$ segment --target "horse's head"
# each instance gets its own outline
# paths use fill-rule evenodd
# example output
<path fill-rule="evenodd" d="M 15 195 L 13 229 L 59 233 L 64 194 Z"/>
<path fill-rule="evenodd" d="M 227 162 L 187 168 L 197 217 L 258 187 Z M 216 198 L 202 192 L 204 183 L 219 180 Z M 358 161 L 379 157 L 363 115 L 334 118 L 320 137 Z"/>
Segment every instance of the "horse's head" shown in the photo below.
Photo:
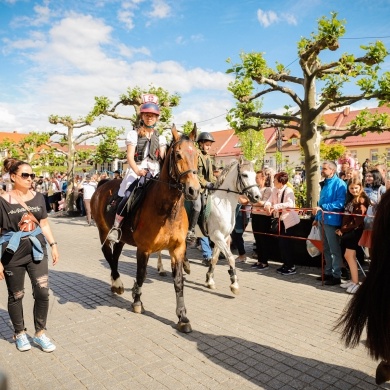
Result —
<path fill-rule="evenodd" d="M 180 135 L 176 129 L 174 124 L 171 130 L 173 138 L 171 146 L 166 157 L 169 159 L 169 175 L 171 180 L 173 179 L 177 188 L 183 192 L 186 200 L 195 200 L 199 195 L 200 189 L 200 185 L 198 180 L 197 171 L 198 152 L 194 142 L 196 139 L 197 129 L 195 124 L 192 131 L 188 136 L 184 135 Z"/>
<path fill-rule="evenodd" d="M 248 197 L 251 203 L 257 203 L 260 199 L 260 192 L 258 186 L 256 182 L 256 173 L 254 169 L 253 165 L 250 161 L 244 160 L 241 156 L 237 166 L 238 173 L 237 171 L 237 187 L 240 192 Z"/>

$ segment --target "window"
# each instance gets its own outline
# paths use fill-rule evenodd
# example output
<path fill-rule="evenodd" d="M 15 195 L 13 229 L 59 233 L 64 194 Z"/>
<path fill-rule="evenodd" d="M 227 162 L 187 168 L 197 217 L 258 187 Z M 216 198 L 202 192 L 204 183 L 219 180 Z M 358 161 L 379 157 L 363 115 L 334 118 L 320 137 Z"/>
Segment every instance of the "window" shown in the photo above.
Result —
<path fill-rule="evenodd" d="M 370 155 L 372 163 L 377 163 L 378 161 L 378 149 L 371 149 L 370 151 Z"/>
<path fill-rule="evenodd" d="M 386 160 L 389 161 L 390 161 L 390 149 L 386 149 Z"/>
<path fill-rule="evenodd" d="M 298 140 L 299 142 L 298 138 L 295 138 L 295 137 L 291 139 L 291 144 L 295 146 L 299 144 Z"/>
<path fill-rule="evenodd" d="M 350 150 L 351 154 L 351 158 L 352 156 L 356 161 L 357 159 L 357 151 L 355 150 Z"/>

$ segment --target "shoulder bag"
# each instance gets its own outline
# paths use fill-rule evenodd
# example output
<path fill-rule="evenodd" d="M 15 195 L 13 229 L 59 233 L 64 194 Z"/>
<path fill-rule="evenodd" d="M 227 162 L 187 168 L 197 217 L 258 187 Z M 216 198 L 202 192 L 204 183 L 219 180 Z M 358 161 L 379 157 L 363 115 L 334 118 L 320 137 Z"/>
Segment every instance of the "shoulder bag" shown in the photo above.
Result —
<path fill-rule="evenodd" d="M 276 218 L 275 216 L 271 217 L 270 232 L 273 233 L 279 233 L 279 222 L 280 214 L 278 211 L 278 215 Z M 285 191 L 284 189 L 282 195 L 281 199 L 281 203 L 283 203 L 284 199 L 284 195 Z"/>
<path fill-rule="evenodd" d="M 36 218 L 31 212 L 28 207 L 19 196 L 14 195 L 12 196 L 10 195 L 11 199 L 13 197 L 27 212 L 23 214 L 22 218 L 18 224 L 20 231 L 25 232 L 29 232 L 35 230 L 36 226 L 40 226 L 39 222 Z"/>

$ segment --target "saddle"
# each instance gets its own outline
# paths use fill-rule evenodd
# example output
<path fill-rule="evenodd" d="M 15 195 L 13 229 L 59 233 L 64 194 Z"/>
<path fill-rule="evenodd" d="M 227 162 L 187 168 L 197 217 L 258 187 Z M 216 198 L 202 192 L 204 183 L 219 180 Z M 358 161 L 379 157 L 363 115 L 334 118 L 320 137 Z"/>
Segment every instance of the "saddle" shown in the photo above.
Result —
<path fill-rule="evenodd" d="M 211 199 L 208 195 L 208 191 L 206 190 L 199 196 L 201 196 L 202 206 L 201 211 L 199 215 L 197 223 L 203 235 L 207 237 L 209 236 L 207 228 L 207 222 L 210 215 L 211 209 Z M 192 202 L 190 201 L 185 201 L 185 207 L 187 214 L 188 218 L 190 218 L 192 209 Z"/>
<path fill-rule="evenodd" d="M 124 215 L 125 219 L 130 221 L 131 230 L 134 231 L 137 223 L 136 218 L 137 212 L 141 207 L 146 194 L 152 180 L 146 180 L 141 184 L 139 179 L 130 185 L 131 193 L 125 207 L 126 212 Z M 118 190 L 108 199 L 107 207 L 107 211 L 115 214 L 122 197 L 118 196 Z"/>

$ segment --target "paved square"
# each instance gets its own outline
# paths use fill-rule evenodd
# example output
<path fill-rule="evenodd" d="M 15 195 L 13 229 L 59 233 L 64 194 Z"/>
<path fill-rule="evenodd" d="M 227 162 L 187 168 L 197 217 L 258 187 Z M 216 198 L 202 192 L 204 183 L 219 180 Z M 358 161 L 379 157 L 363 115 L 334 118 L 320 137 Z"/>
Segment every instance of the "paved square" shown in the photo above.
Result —
<path fill-rule="evenodd" d="M 185 301 L 194 332 L 186 336 L 176 331 L 175 294 L 170 272 L 166 278 L 157 275 L 155 254 L 150 260 L 142 297 L 146 312 L 143 316 L 130 312 L 131 290 L 136 271 L 135 249 L 126 245 L 120 262 L 120 272 L 126 291 L 121 297 L 111 293 L 109 268 L 101 253 L 97 229 L 93 227 L 85 227 L 85 219 L 49 218 L 58 244 L 61 258 L 57 267 L 50 266 L 50 278 L 51 296 L 47 334 L 58 348 L 49 355 L 33 346 L 32 350 L 24 353 L 18 352 L 12 340 L 12 331 L 7 311 L 7 293 L 4 281 L 0 283 L 0 368 L 7 376 L 9 389 L 198 389 L 376 389 L 374 377 L 377 363 L 369 358 L 362 344 L 354 350 L 345 349 L 332 327 L 350 298 L 340 287 L 324 287 L 314 279 L 319 273 L 319 268 L 299 267 L 296 275 L 280 276 L 275 271 L 279 264 L 271 264 L 270 269 L 261 272 L 250 268 L 250 264 L 238 264 L 240 295 L 234 297 L 229 288 L 230 283 L 226 261 L 220 260 L 215 275 L 218 290 L 210 291 L 204 285 L 206 268 L 201 265 L 201 253 L 196 249 L 190 250 L 191 274 L 186 276 Z M 26 294 L 24 299 L 25 317 L 29 335 L 33 335 L 31 286 L 26 278 Z M 251 233 L 244 233 L 249 253 L 253 239 Z M 163 266 L 170 271 L 169 258 L 165 252 Z"/>

